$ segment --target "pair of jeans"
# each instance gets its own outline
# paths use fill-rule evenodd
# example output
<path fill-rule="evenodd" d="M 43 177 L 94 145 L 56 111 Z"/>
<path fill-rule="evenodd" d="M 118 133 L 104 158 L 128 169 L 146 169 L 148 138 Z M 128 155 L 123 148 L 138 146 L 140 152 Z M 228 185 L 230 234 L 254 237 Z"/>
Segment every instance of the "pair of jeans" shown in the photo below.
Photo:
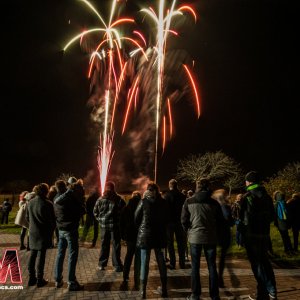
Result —
<path fill-rule="evenodd" d="M 92 242 L 94 246 L 95 245 L 98 237 L 98 232 L 99 224 L 98 222 L 93 215 L 86 215 L 86 220 L 84 226 L 83 232 L 81 240 L 83 242 L 85 241 L 89 230 L 92 225 L 93 227 L 93 238 Z"/>
<path fill-rule="evenodd" d="M 73 285 L 76 281 L 76 267 L 78 258 L 79 248 L 78 237 L 79 237 L 78 233 L 78 229 L 74 230 L 68 231 L 59 230 L 59 235 L 58 252 L 56 260 L 55 269 L 55 280 L 59 283 L 62 279 L 63 265 L 65 257 L 67 247 L 69 251 L 68 264 L 68 283 Z"/>
<path fill-rule="evenodd" d="M 192 294 L 193 298 L 199 298 L 201 294 L 200 271 L 200 262 L 202 249 L 203 249 L 208 267 L 209 275 L 209 289 L 210 297 L 214 300 L 220 299 L 219 298 L 218 275 L 217 271 L 216 262 L 216 245 L 204 244 L 192 244 L 191 242 L 190 247 L 191 253 L 192 269 L 191 280 Z"/>
<path fill-rule="evenodd" d="M 141 266 L 140 277 L 141 281 L 144 285 L 145 289 L 146 287 L 149 271 L 149 265 L 151 253 L 151 249 L 145 249 L 141 248 L 140 250 L 141 260 Z M 162 289 L 166 289 L 167 283 L 167 270 L 164 257 L 163 249 L 157 248 L 154 249 L 156 260 L 158 265 L 160 276 L 162 287 Z"/>
<path fill-rule="evenodd" d="M 114 267 L 122 267 L 122 264 L 120 256 L 121 256 L 121 241 L 120 230 L 117 228 L 109 229 L 101 228 L 101 248 L 99 260 L 99 267 L 106 267 L 108 262 L 110 250 L 110 243 L 112 239 L 112 262 Z"/>
<path fill-rule="evenodd" d="M 136 247 L 136 242 L 131 241 L 127 241 L 127 250 L 124 262 L 123 276 L 124 280 L 128 280 L 129 278 L 130 269 L 132 262 L 134 256 L 134 281 L 136 286 L 140 285 L 139 284 L 140 276 L 141 260 L 140 253 L 140 249 Z"/>
<path fill-rule="evenodd" d="M 268 254 L 269 244 L 269 237 L 245 237 L 245 246 L 252 270 L 253 273 L 257 282 L 257 295 L 264 296 L 270 293 L 276 295 L 277 290 L 276 289 L 276 283 L 274 274 L 272 266 L 269 260 Z"/>
<path fill-rule="evenodd" d="M 43 250 L 30 250 L 30 256 L 28 265 L 29 277 L 32 278 L 36 278 L 39 280 L 43 279 L 44 272 L 44 268 L 46 255 L 46 249 L 41 249 Z M 39 257 L 37 265 L 37 270 L 35 269 L 36 259 L 38 255 Z"/>
<path fill-rule="evenodd" d="M 2 212 L 1 224 L 8 224 L 8 220 L 9 214 L 8 212 Z"/>
<path fill-rule="evenodd" d="M 169 223 L 167 227 L 168 247 L 169 257 L 171 266 L 174 267 L 176 266 L 176 258 L 174 246 L 174 236 L 175 234 L 176 239 L 179 257 L 179 264 L 181 268 L 185 268 L 185 253 L 186 243 L 185 234 L 183 229 L 181 223 Z"/>

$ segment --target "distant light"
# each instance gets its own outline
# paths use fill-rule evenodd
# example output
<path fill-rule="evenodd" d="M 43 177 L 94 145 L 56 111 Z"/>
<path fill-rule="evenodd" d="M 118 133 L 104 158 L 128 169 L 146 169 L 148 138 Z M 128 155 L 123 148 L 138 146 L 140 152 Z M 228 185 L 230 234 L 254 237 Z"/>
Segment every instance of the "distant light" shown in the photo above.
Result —
<path fill-rule="evenodd" d="M 72 23 L 71 22 L 70 18 L 68 21 L 68 24 Z"/>

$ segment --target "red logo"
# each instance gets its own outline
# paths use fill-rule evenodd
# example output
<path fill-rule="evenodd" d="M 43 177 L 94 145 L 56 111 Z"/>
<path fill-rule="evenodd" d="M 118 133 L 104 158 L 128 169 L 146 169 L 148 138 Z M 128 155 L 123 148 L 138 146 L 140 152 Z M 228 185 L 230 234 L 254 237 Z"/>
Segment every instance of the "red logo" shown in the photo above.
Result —
<path fill-rule="evenodd" d="M 16 249 L 6 249 L 4 255 L 1 262 L 1 259 L 0 262 L 0 284 L 5 284 L 7 280 L 8 275 L 10 275 L 10 277 L 11 283 L 22 284 L 21 268 L 20 267 L 18 254 Z"/>

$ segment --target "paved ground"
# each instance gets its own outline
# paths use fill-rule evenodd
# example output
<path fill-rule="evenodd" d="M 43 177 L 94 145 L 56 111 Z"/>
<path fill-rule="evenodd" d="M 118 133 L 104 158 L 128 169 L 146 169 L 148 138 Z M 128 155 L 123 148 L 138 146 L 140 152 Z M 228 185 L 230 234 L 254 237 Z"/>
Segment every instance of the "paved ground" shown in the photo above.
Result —
<path fill-rule="evenodd" d="M 86 247 L 80 247 L 79 260 L 77 267 L 77 277 L 80 283 L 85 285 L 84 291 L 76 292 L 68 292 L 66 285 L 61 289 L 55 289 L 54 284 L 54 265 L 57 249 L 51 249 L 47 251 L 45 270 L 46 277 L 50 281 L 48 285 L 42 288 L 30 287 L 25 286 L 28 280 L 28 274 L 26 266 L 30 253 L 25 250 L 19 252 L 24 285 L 23 290 L 0 290 L 0 300 L 17 299 L 27 300 L 32 299 L 68 299 L 72 300 L 91 299 L 105 299 L 109 300 L 132 299 L 139 299 L 139 293 L 133 289 L 133 278 L 131 273 L 129 286 L 128 290 L 122 290 L 121 286 L 122 278 L 122 273 L 115 273 L 110 263 L 106 271 L 100 271 L 96 270 L 99 252 L 99 246 L 94 249 L 89 249 L 87 243 Z M 237 259 L 229 259 L 224 273 L 225 288 L 220 289 L 220 295 L 222 300 L 229 299 L 248 299 L 248 295 L 254 291 L 256 285 L 248 261 Z M 300 269 L 284 269 L 274 266 L 278 289 L 278 299 L 283 300 L 300 300 Z M 168 270 L 168 281 L 169 299 L 185 299 L 190 293 L 190 264 L 188 268 L 183 270 Z M 153 254 L 151 261 L 147 297 L 152 299 L 160 297 L 155 292 L 160 283 L 158 270 L 155 263 Z M 0 255 L 1 259 L 5 248 L 18 248 L 18 236 L 9 234 L 1 234 L 0 239 Z M 202 300 L 209 299 L 208 288 L 208 274 L 205 261 L 201 262 L 201 283 L 203 287 Z M 66 278 L 67 265 L 65 263 L 64 270 L 64 278 Z M 125 246 L 122 250 L 122 257 L 125 253 Z"/>

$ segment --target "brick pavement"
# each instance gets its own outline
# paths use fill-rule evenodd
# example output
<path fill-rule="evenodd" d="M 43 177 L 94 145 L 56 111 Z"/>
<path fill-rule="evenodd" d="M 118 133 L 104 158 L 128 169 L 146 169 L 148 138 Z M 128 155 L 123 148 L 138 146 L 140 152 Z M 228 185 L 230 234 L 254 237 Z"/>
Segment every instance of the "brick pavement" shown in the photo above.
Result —
<path fill-rule="evenodd" d="M 66 284 L 60 289 L 55 289 L 54 284 L 54 266 L 57 249 L 51 249 L 47 251 L 45 270 L 45 278 L 50 279 L 48 285 L 42 288 L 30 287 L 25 286 L 28 280 L 28 274 L 26 266 L 30 253 L 25 250 L 18 252 L 21 264 L 22 275 L 24 284 L 22 290 L 0 290 L 0 300 L 20 299 L 24 300 L 35 299 L 46 299 L 50 300 L 59 299 L 67 300 L 96 299 L 121 300 L 124 299 L 140 299 L 138 292 L 134 290 L 132 272 L 131 272 L 128 290 L 124 290 L 121 285 L 122 279 L 122 273 L 115 273 L 112 267 L 110 259 L 108 268 L 104 271 L 100 271 L 96 270 L 99 254 L 99 247 L 90 250 L 88 247 L 80 247 L 79 258 L 77 269 L 77 277 L 80 283 L 85 285 L 84 291 L 74 292 L 68 292 Z M 241 259 L 228 259 L 227 266 L 224 273 L 225 288 L 220 289 L 220 295 L 222 300 L 229 299 L 248 299 L 248 295 L 254 291 L 256 284 L 249 265 L 248 261 Z M 274 266 L 275 273 L 278 289 L 278 300 L 300 300 L 300 269 L 285 269 Z M 168 270 L 168 283 L 169 299 L 185 299 L 190 293 L 190 264 L 187 269 Z M 149 280 L 148 284 L 147 297 L 153 299 L 158 299 L 160 296 L 155 293 L 156 289 L 160 284 L 159 273 L 154 260 L 154 255 L 152 255 L 150 265 Z M 1 234 L 0 239 L 0 256 L 1 258 L 6 248 L 18 248 L 18 243 L 19 239 L 18 235 L 6 234 Z M 209 299 L 208 286 L 208 274 L 205 261 L 202 259 L 201 266 L 202 300 Z M 65 261 L 63 277 L 67 278 L 66 274 L 67 268 L 67 258 Z M 122 249 L 122 257 L 125 253 L 125 246 Z"/>

